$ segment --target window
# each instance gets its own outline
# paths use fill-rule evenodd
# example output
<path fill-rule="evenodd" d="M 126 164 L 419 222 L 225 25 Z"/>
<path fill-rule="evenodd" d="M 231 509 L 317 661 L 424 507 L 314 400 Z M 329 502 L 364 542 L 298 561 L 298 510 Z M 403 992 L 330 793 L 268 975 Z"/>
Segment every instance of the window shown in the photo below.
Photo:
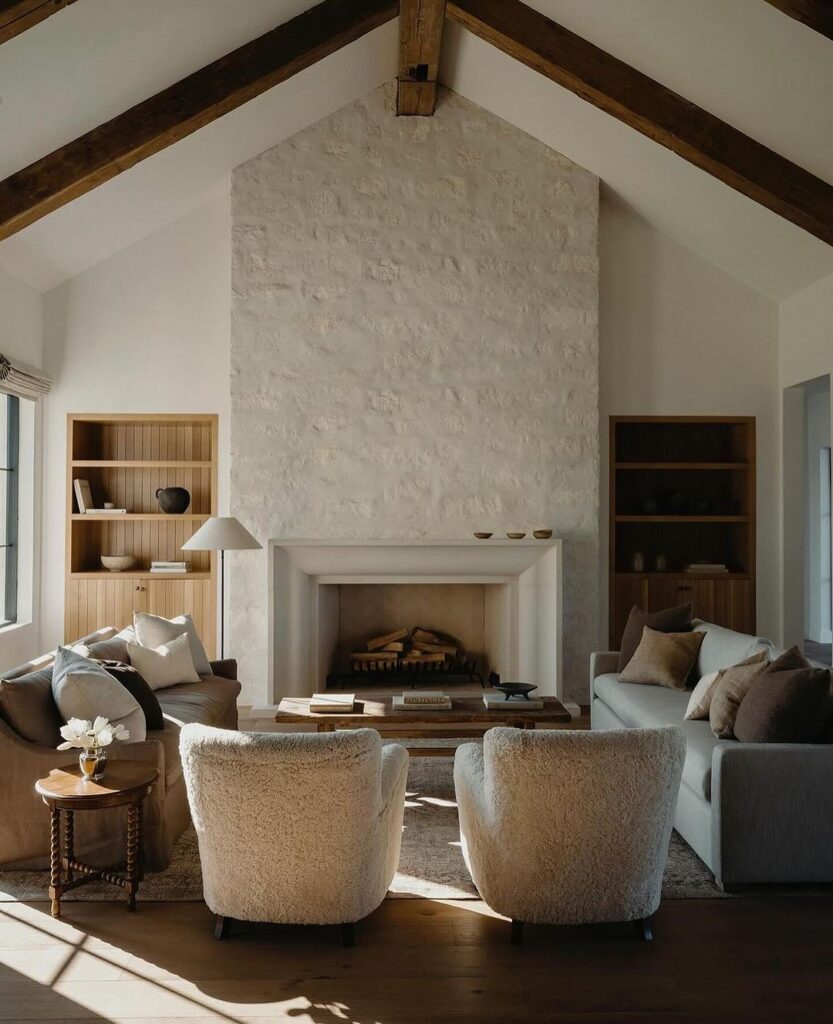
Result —
<path fill-rule="evenodd" d="M 12 396 L 0 395 L 0 627 L 17 622 L 18 566 L 18 510 L 19 474 L 19 398 Z"/>

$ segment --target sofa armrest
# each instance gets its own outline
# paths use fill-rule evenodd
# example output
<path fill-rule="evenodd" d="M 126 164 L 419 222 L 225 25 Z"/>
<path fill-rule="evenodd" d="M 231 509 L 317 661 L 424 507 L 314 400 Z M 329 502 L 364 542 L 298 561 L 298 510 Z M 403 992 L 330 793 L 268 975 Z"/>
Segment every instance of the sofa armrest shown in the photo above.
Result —
<path fill-rule="evenodd" d="M 593 692 L 593 682 L 599 676 L 605 674 L 614 673 L 618 671 L 618 667 L 619 651 L 597 651 L 591 653 L 590 660 L 590 673 L 591 697 Z"/>
<path fill-rule="evenodd" d="M 743 744 L 717 745 L 713 753 L 711 790 L 713 869 L 720 883 L 805 882 L 833 882 L 833 744 Z"/>
<path fill-rule="evenodd" d="M 232 658 L 210 661 L 211 670 L 213 675 L 218 677 L 236 681 L 237 680 L 238 664 L 236 659 Z"/>

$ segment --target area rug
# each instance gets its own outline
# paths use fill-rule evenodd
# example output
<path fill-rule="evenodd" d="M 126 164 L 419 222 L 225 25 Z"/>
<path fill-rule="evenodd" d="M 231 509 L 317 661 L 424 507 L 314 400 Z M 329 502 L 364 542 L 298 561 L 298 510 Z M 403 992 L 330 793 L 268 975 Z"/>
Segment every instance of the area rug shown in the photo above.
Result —
<path fill-rule="evenodd" d="M 466 869 L 461 853 L 453 779 L 453 757 L 411 758 L 409 770 L 399 870 L 391 887 L 389 898 L 475 899 L 477 894 Z M 196 834 L 191 827 L 177 841 L 172 862 L 165 871 L 147 874 L 140 887 L 140 901 L 201 901 L 202 885 Z M 724 897 L 707 867 L 677 834 L 673 832 L 663 884 L 663 897 L 667 899 Z M 47 894 L 48 871 L 1 871 L 0 876 L 0 902 L 44 900 Z M 92 883 L 80 889 L 68 892 L 62 899 L 92 902 L 124 899 L 123 893 L 106 884 Z"/>

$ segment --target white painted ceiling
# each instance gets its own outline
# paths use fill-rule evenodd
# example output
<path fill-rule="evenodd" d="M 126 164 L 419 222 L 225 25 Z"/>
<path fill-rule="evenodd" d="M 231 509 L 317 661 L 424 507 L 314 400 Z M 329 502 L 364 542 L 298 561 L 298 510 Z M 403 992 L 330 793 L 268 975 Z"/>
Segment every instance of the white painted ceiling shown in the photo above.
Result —
<path fill-rule="evenodd" d="M 450 87 L 544 141 L 602 178 L 604 190 L 659 230 L 766 295 L 779 300 L 833 271 L 833 249 L 453 25 L 447 27 L 441 77 Z M 531 5 L 827 180 L 833 180 L 833 42 L 757 0 L 532 0 Z M 310 0 L 83 0 L 0 47 L 0 178 L 25 165 L 309 6 Z M 0 244 L 0 268 L 44 291 L 189 212 L 226 185 L 228 173 L 235 166 L 379 85 L 396 74 L 397 24 L 392 22 Z"/>

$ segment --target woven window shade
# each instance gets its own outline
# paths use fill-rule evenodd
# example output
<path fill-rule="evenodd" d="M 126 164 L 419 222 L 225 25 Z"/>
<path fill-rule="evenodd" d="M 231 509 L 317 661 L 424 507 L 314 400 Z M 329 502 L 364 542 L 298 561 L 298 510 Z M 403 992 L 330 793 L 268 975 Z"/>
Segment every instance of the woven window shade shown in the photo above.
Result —
<path fill-rule="evenodd" d="M 0 392 L 28 399 L 36 399 L 49 393 L 52 385 L 51 379 L 42 371 L 16 360 L 11 360 L 4 355 L 0 354 Z"/>

